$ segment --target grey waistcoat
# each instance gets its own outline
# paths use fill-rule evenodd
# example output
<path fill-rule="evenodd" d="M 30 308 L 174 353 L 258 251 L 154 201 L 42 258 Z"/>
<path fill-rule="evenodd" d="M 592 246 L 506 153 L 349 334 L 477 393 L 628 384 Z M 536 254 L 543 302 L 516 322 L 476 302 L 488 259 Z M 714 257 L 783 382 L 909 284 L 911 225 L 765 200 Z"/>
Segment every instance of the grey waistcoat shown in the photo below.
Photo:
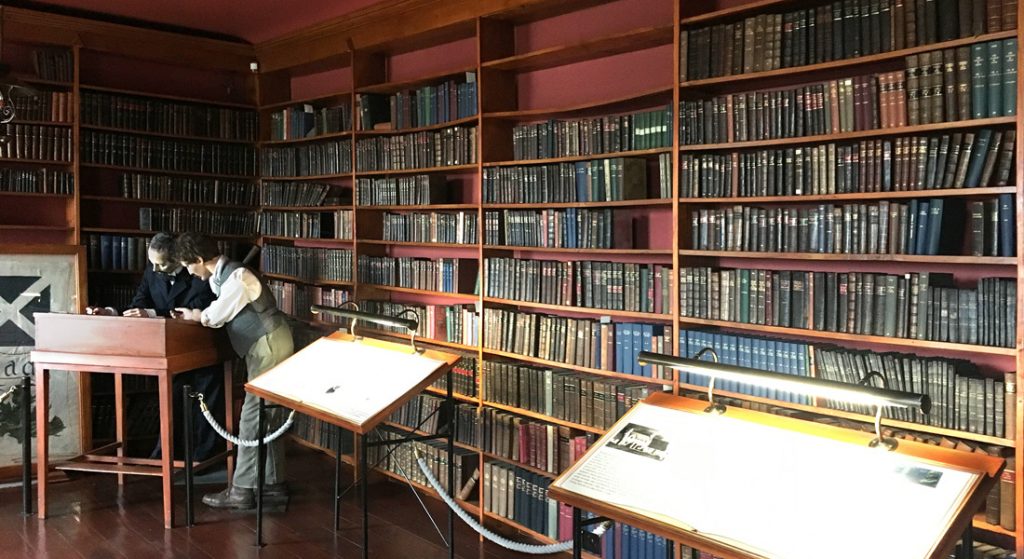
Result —
<path fill-rule="evenodd" d="M 233 348 L 239 356 L 244 357 L 252 346 L 262 337 L 272 332 L 279 327 L 286 324 L 284 315 L 277 307 L 271 291 L 264 281 L 260 278 L 261 292 L 258 298 L 244 307 L 232 320 L 224 325 Z M 217 280 L 222 284 L 234 270 L 243 267 L 240 262 L 230 261 L 224 265 Z"/>

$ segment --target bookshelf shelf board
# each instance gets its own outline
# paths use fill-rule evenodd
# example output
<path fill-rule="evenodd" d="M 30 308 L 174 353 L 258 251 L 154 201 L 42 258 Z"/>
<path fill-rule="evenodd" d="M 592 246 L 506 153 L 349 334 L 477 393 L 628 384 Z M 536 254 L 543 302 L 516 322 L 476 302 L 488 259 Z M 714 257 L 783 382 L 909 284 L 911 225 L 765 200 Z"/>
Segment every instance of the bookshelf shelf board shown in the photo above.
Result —
<path fill-rule="evenodd" d="M 613 248 L 609 249 L 593 248 L 566 248 L 544 247 L 515 246 L 495 245 L 484 245 L 484 250 L 507 251 L 520 251 L 535 252 L 558 253 L 576 253 L 610 255 L 634 255 L 667 256 L 671 255 L 671 249 L 619 249 Z"/>
<path fill-rule="evenodd" d="M 436 434 L 419 429 L 411 427 L 390 420 L 386 420 L 381 423 L 387 426 L 395 428 L 418 435 L 425 435 L 430 436 Z M 479 449 L 473 446 L 458 441 L 454 441 L 454 445 L 461 448 L 471 450 L 475 452 L 479 452 Z"/>
<path fill-rule="evenodd" d="M 448 348 L 455 349 L 476 354 L 479 349 L 477 346 L 471 346 L 460 343 L 434 339 L 421 336 L 417 336 L 416 341 L 435 345 Z M 411 336 L 408 334 L 397 332 L 386 331 L 378 329 L 368 328 L 357 328 L 357 332 L 361 332 L 371 336 L 385 336 L 405 340 L 409 340 Z"/>
<path fill-rule="evenodd" d="M 879 199 L 886 200 L 895 199 L 949 197 L 979 197 L 1003 194 L 1016 194 L 1016 187 L 1010 186 L 998 186 L 994 187 L 980 187 L 947 189 L 880 192 L 845 193 L 818 195 L 735 197 L 680 198 L 680 204 L 687 205 L 718 204 L 763 203 L 811 203 L 850 200 L 870 200 Z"/>
<path fill-rule="evenodd" d="M 360 87 L 357 89 L 358 93 L 379 94 L 392 94 L 406 90 L 419 88 L 430 85 L 439 85 L 447 79 L 456 78 L 463 78 L 466 72 L 476 72 L 476 64 L 450 70 L 445 72 L 410 80 L 394 81 Z"/>
<path fill-rule="evenodd" d="M 478 168 L 476 163 L 471 164 L 451 165 L 447 166 L 431 167 L 410 169 L 390 170 L 366 171 L 358 171 L 355 173 L 357 177 L 361 176 L 365 177 L 378 176 L 419 174 L 440 173 L 459 171 L 474 171 Z"/>
<path fill-rule="evenodd" d="M 650 108 L 654 105 L 671 103 L 672 87 L 659 87 L 636 93 L 632 95 L 600 101 L 550 108 L 484 113 L 483 118 L 488 119 L 498 119 L 518 121 L 542 120 L 548 117 L 567 116 L 603 111 L 611 113 L 622 112 L 627 112 L 633 109 Z"/>
<path fill-rule="evenodd" d="M 356 243 L 364 244 L 391 246 L 419 247 L 428 248 L 476 248 L 477 244 L 475 241 L 471 243 L 450 243 L 428 242 L 416 242 L 396 241 L 359 239 Z"/>
<path fill-rule="evenodd" d="M 273 235 L 261 235 L 261 239 L 276 241 L 305 241 L 328 242 L 343 244 L 352 244 L 352 239 L 322 238 L 302 237 L 278 236 Z"/>
<path fill-rule="evenodd" d="M 478 114 L 472 116 L 453 120 L 433 125 L 401 129 L 386 129 L 362 130 L 355 133 L 356 137 L 386 136 L 391 135 L 397 135 L 437 130 L 458 126 L 471 125 L 477 124 L 478 120 Z"/>
<path fill-rule="evenodd" d="M 332 101 L 337 98 L 346 97 L 351 97 L 351 91 L 342 91 L 338 92 L 310 97 L 294 99 L 285 101 L 261 105 L 258 109 L 262 112 L 270 112 L 284 108 L 296 106 L 304 104 L 317 104 L 324 101 Z M 332 106 L 339 106 L 341 103 L 336 103 Z"/>
<path fill-rule="evenodd" d="M 356 210 L 385 211 L 401 211 L 418 212 L 438 210 L 475 210 L 478 206 L 474 204 L 466 204 L 455 203 L 451 204 L 437 204 L 415 205 L 357 205 Z"/>
<path fill-rule="evenodd" d="M 272 205 L 263 205 L 258 208 L 265 211 L 296 211 L 300 212 L 311 211 L 309 212 L 324 211 L 349 210 L 353 209 L 353 205 L 336 205 L 314 206 L 294 206 Z"/>
<path fill-rule="evenodd" d="M 1008 530 L 999 525 L 996 525 L 986 522 L 984 512 L 980 512 L 975 515 L 973 519 L 973 527 L 975 530 L 979 530 L 1011 538 L 1015 537 L 1014 531 Z"/>
<path fill-rule="evenodd" d="M 651 48 L 673 43 L 673 26 L 658 26 L 641 28 L 596 38 L 578 43 L 555 46 L 483 63 L 482 68 L 501 70 L 527 72 L 539 70 Z"/>
<path fill-rule="evenodd" d="M 479 399 L 477 398 L 458 393 L 453 391 L 452 396 L 453 398 L 462 402 L 475 404 L 479 404 Z M 431 386 L 427 386 L 425 391 L 437 396 L 446 396 L 446 390 L 441 389 Z"/>
<path fill-rule="evenodd" d="M 48 80 L 29 74 L 13 74 L 11 77 L 26 83 L 37 85 L 41 85 L 64 88 L 72 88 L 74 83 L 55 80 Z"/>
<path fill-rule="evenodd" d="M 4 158 L 0 157 L 0 165 L 7 163 L 8 164 L 19 164 L 42 165 L 48 166 L 69 167 L 73 165 L 73 161 L 60 161 L 40 159 L 16 158 Z"/>
<path fill-rule="evenodd" d="M 491 303 L 549 310 L 569 312 L 594 315 L 659 321 L 663 322 L 672 320 L 671 314 L 667 314 L 614 310 L 592 308 L 563 305 L 555 305 L 489 297 L 484 297 L 484 303 Z"/>
<path fill-rule="evenodd" d="M 50 231 L 70 231 L 75 228 L 65 225 L 49 225 L 27 224 L 0 224 L 0 230 L 27 230 Z"/>
<path fill-rule="evenodd" d="M 603 377 L 631 381 L 656 385 L 664 385 L 673 383 L 672 379 L 660 379 L 627 374 L 608 370 L 590 368 L 576 365 L 527 356 L 515 353 L 499 350 L 484 348 L 483 352 L 487 354 L 499 356 L 544 366 L 571 370 Z"/>
<path fill-rule="evenodd" d="M 900 347 L 909 347 L 961 352 L 967 354 L 981 354 L 1014 357 L 1016 353 L 1015 348 L 976 345 L 880 336 L 844 333 L 743 323 L 719 320 L 682 317 L 678 321 L 684 325 L 703 325 L 758 332 L 766 334 L 779 334 L 830 340 L 841 340 L 877 344 Z"/>
<path fill-rule="evenodd" d="M 254 140 L 230 139 L 202 136 L 194 136 L 142 130 L 86 124 L 83 124 L 79 127 L 84 130 L 89 130 L 155 137 L 201 142 L 236 144 L 249 145 L 253 144 Z"/>
<path fill-rule="evenodd" d="M 346 171 L 348 172 L 318 175 L 298 176 L 263 176 L 259 178 L 265 182 L 282 181 L 306 181 L 317 180 L 340 179 L 350 179 L 352 175 L 351 171 Z"/>
<path fill-rule="evenodd" d="M 268 140 L 259 142 L 258 145 L 264 147 L 272 147 L 276 146 L 300 144 L 335 139 L 341 139 L 353 136 L 351 131 L 343 131 L 341 132 L 335 132 L 313 136 L 280 140 Z"/>
<path fill-rule="evenodd" d="M 715 257 L 798 260 L 823 261 L 860 261 L 952 264 L 978 266 L 1016 266 L 1016 257 L 996 257 L 949 255 L 918 255 L 896 254 L 850 254 L 787 252 L 720 251 L 700 250 L 679 250 L 680 256 L 701 257 Z"/>
<path fill-rule="evenodd" d="M 495 454 L 480 450 L 479 452 L 486 458 L 490 460 L 503 462 L 504 463 L 514 465 L 517 467 L 545 477 L 553 479 L 559 475 L 524 463 L 515 461 L 510 458 L 505 458 Z"/>
<path fill-rule="evenodd" d="M 454 293 L 420 289 L 391 286 L 360 282 L 359 286 L 368 288 L 401 293 L 441 297 L 464 300 L 474 300 L 478 298 L 478 295 L 463 293 Z"/>
<path fill-rule="evenodd" d="M 159 100 L 232 108 L 251 110 L 255 112 L 256 106 L 249 104 L 237 103 L 179 96 L 152 93 L 134 90 L 107 87 L 85 84 L 81 84 L 80 88 L 83 90 L 105 93 L 149 98 Z"/>
<path fill-rule="evenodd" d="M 82 227 L 82 233 L 106 233 L 145 236 L 151 236 L 160 231 L 122 228 Z M 209 237 L 223 239 L 255 240 L 256 235 L 237 235 L 225 234 L 203 233 Z"/>
<path fill-rule="evenodd" d="M 688 26 L 712 21 L 740 16 L 752 12 L 758 12 L 792 3 L 793 0 L 757 0 L 752 2 L 728 7 L 722 9 L 691 16 L 681 18 L 680 22 L 684 26 Z"/>
<path fill-rule="evenodd" d="M 530 411 L 485 400 L 482 403 L 487 406 L 550 423 L 564 426 L 579 430 L 602 435 L 606 432 L 603 429 L 596 427 L 579 424 L 555 418 L 544 414 Z"/>
<path fill-rule="evenodd" d="M 610 201 L 590 202 L 567 202 L 545 203 L 516 203 L 512 204 L 496 203 L 487 203 L 483 204 L 483 209 L 537 209 L 560 208 L 605 208 L 628 207 L 672 206 L 672 200 L 667 198 L 655 198 L 653 199 L 645 199 Z"/>
<path fill-rule="evenodd" d="M 261 275 L 267 278 L 275 279 L 313 286 L 324 286 L 351 287 L 355 284 L 349 281 L 336 280 L 318 279 L 304 279 L 294 276 L 283 274 L 266 272 L 262 272 Z"/>
<path fill-rule="evenodd" d="M 543 534 L 534 531 L 514 521 L 494 513 L 485 510 L 482 514 L 487 518 L 498 522 L 516 530 L 544 544 L 552 544 L 559 542 Z M 585 559 L 600 559 L 599 557 L 588 552 L 584 551 L 581 556 Z M 500 460 L 510 465 L 519 466 L 519 465 L 511 461 Z"/>
<path fill-rule="evenodd" d="M 723 397 L 732 398 L 803 411 L 823 416 L 836 417 L 861 422 L 867 425 L 873 424 L 874 416 L 860 414 L 819 406 L 789 402 L 767 398 L 725 391 L 721 391 L 716 388 L 715 393 Z M 910 431 L 933 434 L 1011 448 L 1015 447 L 1015 441 L 1008 439 L 1000 438 L 922 424 L 897 420 L 883 417 L 881 421 L 882 425 Z M 699 397 L 706 395 L 707 387 L 695 385 L 680 383 L 680 389 L 694 392 Z"/>
<path fill-rule="evenodd" d="M 485 167 L 497 167 L 518 166 L 541 165 L 556 163 L 587 161 L 624 157 L 649 157 L 671 152 L 672 147 L 665 147 L 642 150 L 636 150 L 587 155 L 583 155 L 538 159 L 510 160 L 491 162 L 486 162 L 482 164 Z"/>
<path fill-rule="evenodd" d="M 876 54 L 821 63 L 756 72 L 696 80 L 685 81 L 680 84 L 681 89 L 694 89 L 713 90 L 725 85 L 788 76 L 799 76 L 802 81 L 808 73 L 825 71 L 829 72 L 839 68 L 845 68 L 873 64 L 889 60 L 897 60 L 906 56 L 927 52 L 970 45 L 975 43 L 999 40 L 1016 37 L 1018 31 L 1010 30 L 918 46 Z"/>
<path fill-rule="evenodd" d="M 124 275 L 133 276 L 138 276 L 143 274 L 145 270 L 125 270 L 121 269 L 113 270 L 90 268 L 87 273 L 108 274 Z"/>
<path fill-rule="evenodd" d="M 11 123 L 12 124 L 39 125 L 49 126 L 56 127 L 69 127 L 73 126 L 73 122 L 61 122 L 42 120 L 31 120 L 19 119 Z"/>
<path fill-rule="evenodd" d="M 4 191 L 0 190 L 0 197 L 8 196 L 9 197 L 24 197 L 47 198 L 58 198 L 62 199 L 73 200 L 74 196 L 71 194 L 45 193 L 33 192 L 22 192 Z"/>
<path fill-rule="evenodd" d="M 223 174 L 200 172 L 155 169 L 127 166 L 90 163 L 81 163 L 80 167 L 87 168 L 91 168 L 133 172 L 160 175 L 169 175 L 202 178 L 209 178 L 228 179 L 242 181 L 255 181 L 259 178 L 255 176 Z"/>
<path fill-rule="evenodd" d="M 854 139 L 919 134 L 923 133 L 944 132 L 948 130 L 973 128 L 1016 124 L 1016 117 L 1010 116 L 925 124 L 912 126 L 885 128 L 828 134 L 764 140 L 688 145 L 684 145 L 679 148 L 681 152 L 694 152 L 732 150 L 785 145 L 804 144 L 834 143 Z"/>
<path fill-rule="evenodd" d="M 325 453 L 332 458 L 334 458 L 336 454 L 335 450 L 324 447 L 312 442 L 292 433 L 287 433 L 291 440 L 302 446 Z M 349 454 L 342 453 L 342 461 L 351 466 L 355 466 L 356 462 L 353 456 Z"/>
<path fill-rule="evenodd" d="M 192 208 L 214 208 L 243 211 L 244 210 L 256 210 L 257 206 L 241 205 L 231 205 L 223 203 L 203 203 L 188 201 L 163 200 L 147 199 L 128 198 L 117 196 L 83 195 L 80 199 L 85 200 L 130 204 L 149 205 L 159 205 L 186 206 Z"/>

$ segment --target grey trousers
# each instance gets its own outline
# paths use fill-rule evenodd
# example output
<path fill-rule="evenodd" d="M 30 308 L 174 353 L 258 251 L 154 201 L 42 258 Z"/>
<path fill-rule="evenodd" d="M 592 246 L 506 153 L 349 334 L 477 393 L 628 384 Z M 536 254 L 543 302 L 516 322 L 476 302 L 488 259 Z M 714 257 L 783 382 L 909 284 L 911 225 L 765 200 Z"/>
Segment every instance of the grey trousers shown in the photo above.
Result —
<path fill-rule="evenodd" d="M 247 369 L 247 379 L 251 380 L 293 355 L 293 340 L 290 328 L 285 325 L 262 337 L 251 347 L 245 357 Z M 258 447 L 237 447 L 237 461 L 232 482 L 235 487 L 256 489 Z M 284 442 L 282 437 L 266 445 L 265 484 L 276 484 L 284 481 Z M 246 392 L 239 420 L 239 439 L 254 440 L 258 438 L 258 426 L 259 404 L 258 398 Z M 286 417 L 287 409 L 266 409 L 265 422 L 267 433 L 271 432 L 281 425 Z"/>

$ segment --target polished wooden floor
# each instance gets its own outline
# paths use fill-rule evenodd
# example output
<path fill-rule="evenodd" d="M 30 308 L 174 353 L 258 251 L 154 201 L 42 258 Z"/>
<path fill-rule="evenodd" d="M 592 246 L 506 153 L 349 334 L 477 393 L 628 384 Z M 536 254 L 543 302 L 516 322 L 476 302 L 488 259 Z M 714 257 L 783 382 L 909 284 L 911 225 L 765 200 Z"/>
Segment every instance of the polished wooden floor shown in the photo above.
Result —
<path fill-rule="evenodd" d="M 65 483 L 51 485 L 51 517 L 44 522 L 21 514 L 20 488 L 0 490 L 0 558 L 30 558 L 93 559 L 110 558 L 315 558 L 359 558 L 362 533 L 356 491 L 350 492 L 343 501 L 341 530 L 335 535 L 331 525 L 332 515 L 333 459 L 314 451 L 292 446 L 288 456 L 288 478 L 292 497 L 287 512 L 269 513 L 264 518 L 264 548 L 255 548 L 254 514 L 211 510 L 200 503 L 196 505 L 197 526 L 163 530 L 159 480 L 147 478 L 131 478 L 120 492 L 113 475 L 91 475 Z M 446 548 L 407 486 L 387 481 L 371 484 L 370 557 L 379 558 L 441 559 L 448 556 Z M 463 559 L 509 559 L 520 556 L 488 543 L 483 545 L 469 527 L 456 518 L 456 556 Z M 445 533 L 447 518 L 443 504 L 431 497 L 422 498 Z M 182 521 L 185 513 L 179 505 L 177 518 Z M 200 487 L 198 494 L 212 487 Z"/>

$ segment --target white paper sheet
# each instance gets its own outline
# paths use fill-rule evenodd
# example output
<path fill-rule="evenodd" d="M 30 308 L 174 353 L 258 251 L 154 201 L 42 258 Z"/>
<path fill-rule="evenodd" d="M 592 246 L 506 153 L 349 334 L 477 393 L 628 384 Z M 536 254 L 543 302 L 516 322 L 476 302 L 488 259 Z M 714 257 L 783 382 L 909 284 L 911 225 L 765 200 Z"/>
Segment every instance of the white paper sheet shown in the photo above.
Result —
<path fill-rule="evenodd" d="M 619 430 L 569 476 L 555 483 L 570 491 L 672 521 L 676 524 L 767 557 L 794 559 L 925 558 L 944 533 L 956 509 L 978 475 L 936 466 L 905 455 L 729 418 L 673 410 L 641 403 L 630 412 Z"/>
<path fill-rule="evenodd" d="M 250 385 L 322 410 L 350 422 L 360 425 L 408 392 L 446 362 L 420 355 L 352 342 L 321 338 L 282 363 L 251 381 Z"/>

